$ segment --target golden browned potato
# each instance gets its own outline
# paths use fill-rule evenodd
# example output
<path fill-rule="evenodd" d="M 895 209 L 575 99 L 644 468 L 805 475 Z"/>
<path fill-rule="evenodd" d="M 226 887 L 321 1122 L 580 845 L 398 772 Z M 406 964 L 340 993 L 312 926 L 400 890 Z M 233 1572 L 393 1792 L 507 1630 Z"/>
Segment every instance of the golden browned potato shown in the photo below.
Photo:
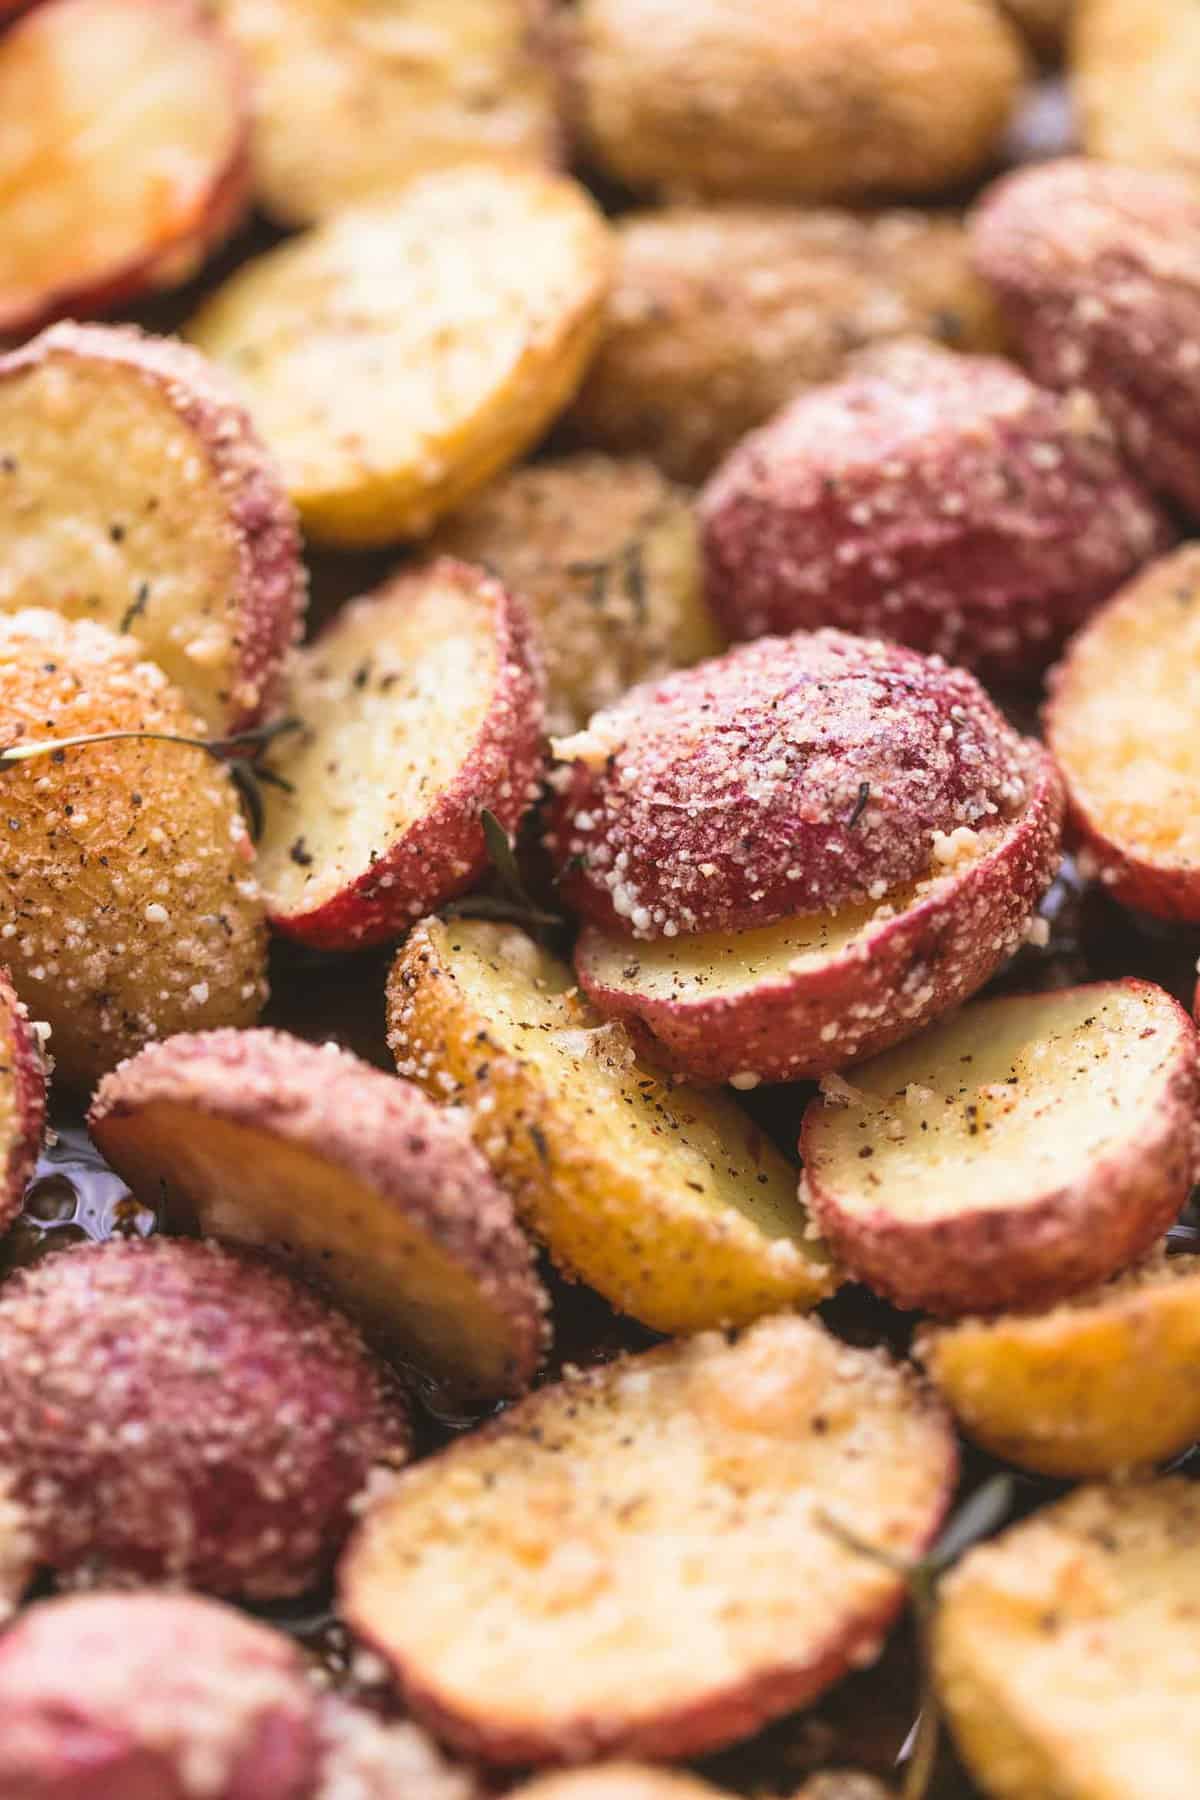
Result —
<path fill-rule="evenodd" d="M 512 1800 L 719 1800 L 723 1792 L 687 1772 L 645 1763 L 612 1761 L 583 1768 L 543 1774 L 513 1790 Z"/>
<path fill-rule="evenodd" d="M 1200 1486 L 1179 1477 L 1142 1484 L 1083 1488 L 975 1550 L 944 1580 L 934 1638 L 934 1663 L 938 1689 L 962 1754 L 986 1795 L 1001 1800 L 1194 1800 L 1200 1749 Z"/>
<path fill-rule="evenodd" d="M 554 74 L 544 41 L 546 0 L 328 0 L 216 0 L 216 14 L 241 51 L 255 81 L 255 111 L 252 156 L 257 195 L 271 215 L 288 224 L 307 223 L 399 185 L 415 173 L 475 158 L 555 162 L 561 149 Z"/>
<path fill-rule="evenodd" d="M 994 151 L 1017 95 L 1025 63 L 1019 35 L 989 0 L 862 0 L 832 6 L 825 0 L 620 0 L 580 0 L 572 58 L 583 136 L 598 163 L 635 190 L 739 199 L 861 199 L 882 194 L 932 194 L 971 177 Z"/>
<path fill-rule="evenodd" d="M 729 1098 L 667 1083 L 637 1059 L 623 1026 L 604 1023 L 578 995 L 571 971 L 515 928 L 482 921 L 428 919 L 413 932 L 398 954 L 388 985 L 389 1040 L 400 1070 L 436 1098 L 465 1106 L 476 1142 L 528 1226 L 546 1243 L 559 1266 L 586 1281 L 620 1309 L 664 1333 L 743 1323 L 786 1306 L 814 1305 L 837 1286 L 838 1276 L 796 1196 L 797 1174 Z"/>
<path fill-rule="evenodd" d="M 526 605 L 534 623 L 546 674 L 546 727 L 553 736 L 569 734 L 635 684 L 719 653 L 726 644 L 704 599 L 696 528 L 689 497 L 645 461 L 583 455 L 522 468 L 501 477 L 437 533 L 432 548 L 488 567 Z"/>
<path fill-rule="evenodd" d="M 1158 1258 L 1104 1286 L 1041 1314 L 1009 1314 L 925 1330 L 918 1341 L 920 1357 L 968 1434 L 994 1454 L 1036 1472 L 1062 1477 L 1096 1477 L 1169 1459 L 1200 1437 L 1200 1386 L 1194 1375 L 1200 1364 L 1200 1271 L 1193 1257 Z"/>
<path fill-rule="evenodd" d="M 840 377 L 852 351 L 897 335 L 923 334 L 965 351 L 1002 348 L 1003 334 L 989 290 L 970 270 L 962 225 L 952 216 L 897 209 L 870 215 L 764 206 L 681 206 L 631 213 L 616 226 L 619 262 L 600 347 L 568 418 L 580 437 L 615 452 L 644 452 L 678 480 L 700 481 L 743 434 L 762 423 L 799 389 Z"/>
<path fill-rule="evenodd" d="M 334 544 L 364 546 L 420 535 L 523 453 L 573 396 L 599 333 L 613 258 L 610 230 L 587 193 L 569 179 L 535 170 L 476 164 L 430 173 L 409 183 L 399 197 L 346 212 L 243 266 L 203 308 L 189 329 L 194 340 L 237 378 L 311 536 Z"/>
<path fill-rule="evenodd" d="M 1071 41 L 1072 83 L 1082 147 L 1089 155 L 1120 163 L 1174 170 L 1200 180 L 1200 11 L 1188 0 L 1079 0 Z"/>
<path fill-rule="evenodd" d="M 70 1083 L 89 1083 L 150 1039 L 188 1028 L 250 1024 L 265 1000 L 265 929 L 250 845 L 231 778 L 200 749 L 172 743 L 120 741 L 81 746 L 0 768 L 0 800 L 5 846 L 0 892 L 0 951 L 33 1017 L 50 1022 L 57 1073 Z M 137 660 L 137 648 L 101 626 L 35 609 L 0 617 L 0 746 L 118 730 L 200 734 L 204 730 L 157 667 Z"/>

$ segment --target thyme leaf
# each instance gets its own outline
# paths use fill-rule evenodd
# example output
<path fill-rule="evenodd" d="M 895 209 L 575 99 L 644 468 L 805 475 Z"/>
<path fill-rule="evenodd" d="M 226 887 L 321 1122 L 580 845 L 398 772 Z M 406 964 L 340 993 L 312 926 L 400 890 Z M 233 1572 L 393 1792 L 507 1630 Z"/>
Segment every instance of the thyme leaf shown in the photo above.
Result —
<path fill-rule="evenodd" d="M 534 932 L 541 930 L 562 931 L 565 922 L 562 917 L 547 910 L 528 892 L 517 859 L 513 840 L 493 813 L 484 808 L 479 815 L 494 884 L 499 893 L 476 892 L 450 902 L 439 910 L 445 918 L 480 918 L 518 924 Z"/>

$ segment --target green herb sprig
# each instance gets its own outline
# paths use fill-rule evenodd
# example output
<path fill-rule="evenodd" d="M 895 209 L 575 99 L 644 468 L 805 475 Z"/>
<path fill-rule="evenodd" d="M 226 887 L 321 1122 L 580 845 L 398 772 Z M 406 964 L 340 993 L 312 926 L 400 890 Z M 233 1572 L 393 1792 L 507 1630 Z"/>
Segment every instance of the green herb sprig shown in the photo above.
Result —
<path fill-rule="evenodd" d="M 442 916 L 448 918 L 479 918 L 519 924 L 533 930 L 561 930 L 565 924 L 562 918 L 540 906 L 527 889 L 516 857 L 514 841 L 491 811 L 482 808 L 479 816 L 496 893 L 476 892 L 450 902 L 441 909 Z"/>

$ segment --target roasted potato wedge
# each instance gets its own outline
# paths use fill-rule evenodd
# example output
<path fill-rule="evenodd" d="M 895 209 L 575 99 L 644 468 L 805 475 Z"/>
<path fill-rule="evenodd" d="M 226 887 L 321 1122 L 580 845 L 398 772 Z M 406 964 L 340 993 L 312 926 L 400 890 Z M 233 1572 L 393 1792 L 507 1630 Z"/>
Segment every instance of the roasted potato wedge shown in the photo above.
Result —
<path fill-rule="evenodd" d="M 166 1204 L 173 1219 L 208 1237 L 269 1249 L 325 1288 L 371 1336 L 461 1399 L 485 1400 L 523 1390 L 544 1354 L 547 1304 L 510 1206 L 455 1117 L 436 1109 L 414 1088 L 331 1046 L 317 1046 L 278 1032 L 259 1030 L 176 1036 L 125 1063 L 101 1083 L 89 1115 L 89 1129 L 104 1157 L 148 1204 Z"/>
<path fill-rule="evenodd" d="M 726 643 L 704 598 L 696 527 L 689 498 L 646 461 L 581 455 L 520 468 L 501 477 L 436 533 L 430 548 L 485 566 L 528 606 L 546 673 L 546 729 L 554 735 L 568 734 L 635 684 L 719 653 Z"/>
<path fill-rule="evenodd" d="M 1194 1376 L 1200 1364 L 1200 1271 L 1194 1257 L 1157 1258 L 1101 1287 L 1041 1314 L 1014 1313 L 924 1330 L 918 1340 L 919 1356 L 967 1434 L 991 1453 L 1035 1472 L 1076 1479 L 1100 1477 L 1167 1460 L 1200 1438 L 1200 1388 Z"/>
<path fill-rule="evenodd" d="M 471 886 L 488 864 L 482 814 L 488 810 L 511 833 L 537 795 L 542 759 L 540 682 L 527 618 L 505 590 L 482 571 L 443 559 L 401 574 L 367 597 L 344 608 L 297 660 L 286 703 L 303 728 L 276 744 L 269 765 L 292 789 L 270 788 L 260 852 L 260 871 L 271 920 L 282 933 L 318 947 L 347 950 L 399 937 L 418 916 Z"/>
<path fill-rule="evenodd" d="M 1172 997 L 1150 983 L 1131 978 L 1044 993 L 983 999 L 866 1066 L 806 1110 L 801 1139 L 805 1193 L 823 1229 L 852 1272 L 899 1305 L 950 1315 L 1051 1302 L 1106 1279 L 1145 1253 L 1177 1217 L 1199 1167 L 1196 1120 L 1200 1105 L 1200 1044 L 1193 1021 Z"/>
<path fill-rule="evenodd" d="M 849 1348 L 808 1319 L 780 1316 L 754 1324 L 733 1344 L 712 1333 L 574 1375 L 536 1393 L 492 1424 L 407 1473 L 369 1513 L 340 1566 L 344 1617 L 390 1662 L 414 1712 L 451 1741 L 502 1764 L 587 1759 L 602 1753 L 672 1758 L 724 1744 L 814 1697 L 851 1666 L 871 1660 L 901 1600 L 901 1583 L 887 1568 L 842 1546 L 823 1516 L 902 1557 L 920 1551 L 936 1533 L 955 1481 L 955 1445 L 942 1412 L 911 1375 L 880 1353 Z"/>
<path fill-rule="evenodd" d="M 253 725 L 277 693 L 284 658 L 300 628 L 307 590 L 295 517 L 269 456 L 217 370 L 187 346 L 120 328 L 65 324 L 0 359 L 0 609 L 52 605 L 67 616 L 93 619 L 135 639 L 144 654 L 163 668 L 194 712 L 218 735 Z"/>
<path fill-rule="evenodd" d="M 87 1085 L 150 1039 L 188 1027 L 251 1024 L 265 1001 L 266 929 L 250 844 L 231 777 L 201 749 L 170 741 L 86 743 L 0 768 L 7 851 L 0 886 L 0 948 L 18 993 L 36 1018 L 50 1023 L 56 1076 L 70 1085 Z M 204 729 L 156 666 L 137 660 L 136 645 L 89 621 L 68 621 L 49 611 L 32 609 L 0 617 L 0 748 L 99 733 L 199 734 Z"/>
<path fill-rule="evenodd" d="M 416 928 L 398 954 L 388 986 L 389 1041 L 401 1070 L 437 1098 L 467 1107 L 476 1141 L 529 1227 L 546 1243 L 557 1264 L 646 1325 L 670 1334 L 743 1323 L 787 1305 L 813 1305 L 835 1287 L 837 1277 L 796 1200 L 796 1174 L 731 1100 L 670 1085 L 637 1061 L 623 1026 L 605 1023 L 577 994 L 570 968 L 540 950 L 523 931 L 480 921 L 430 921 Z"/>
<path fill-rule="evenodd" d="M 236 56 L 190 0 L 45 0 L 0 37 L 0 336 L 30 331 L 52 317 L 100 313 L 153 290 L 183 283 L 242 216 L 248 195 L 248 112 L 244 79 Z"/>
<path fill-rule="evenodd" d="M 721 1791 L 686 1771 L 664 1768 L 655 1764 L 612 1761 L 583 1768 L 542 1774 L 512 1790 L 513 1800 L 715 1800 Z"/>
<path fill-rule="evenodd" d="M 46 1103 L 46 1073 L 37 1035 L 4 967 L 0 967 L 0 1235 L 20 1211 L 25 1187 L 34 1171 L 44 1131 Z M 0 1538 L 3 1534 L 2 1486 L 0 1482 Z M 0 1548 L 0 1568 L 4 1559 Z"/>
<path fill-rule="evenodd" d="M 818 0 L 693 0 L 684 8 L 669 0 L 580 0 L 573 61 L 581 99 L 582 133 L 597 162 L 633 189 L 734 199 L 859 200 L 883 194 L 932 194 L 971 178 L 995 148 L 1019 89 L 1025 63 L 1018 34 L 987 0 L 859 0 L 856 5 L 831 7 Z"/>
<path fill-rule="evenodd" d="M 1196 696 L 1200 675 L 1200 546 L 1188 545 L 1154 563 L 1110 601 L 1073 640 L 1051 675 L 1045 718 L 1047 740 L 1066 780 L 1073 826 L 1109 891 L 1123 903 L 1166 918 L 1200 921 L 1200 745 L 1196 731 Z"/>
<path fill-rule="evenodd" d="M 256 193 L 267 210 L 284 224 L 306 224 L 391 190 L 430 169 L 473 160 L 556 163 L 562 150 L 555 75 L 545 38 L 547 0 L 439 0 L 436 6 L 408 0 L 214 0 L 217 17 L 244 57 L 254 81 L 255 111 L 252 150 Z"/>
<path fill-rule="evenodd" d="M 1084 1488 L 972 1551 L 943 1584 L 934 1640 L 936 1683 L 960 1750 L 985 1791 L 997 1800 L 1148 1800 L 1192 1800 L 1200 1757 L 1200 1648 L 1194 1624 L 1200 1604 L 1200 1487 L 1176 1477 L 1145 1484 Z"/>
<path fill-rule="evenodd" d="M 624 1021 L 638 1050 L 657 1063 L 698 1081 L 731 1081 L 739 1087 L 814 1077 L 894 1045 L 975 992 L 1022 941 L 1059 864 L 1063 800 L 1060 776 L 1049 756 L 1031 748 L 1028 767 L 1029 803 L 1013 821 L 943 845 L 947 861 L 912 887 L 896 889 L 875 902 L 738 932 L 716 932 L 641 943 L 586 927 L 576 947 L 575 966 L 583 990 L 602 1015 Z"/>
<path fill-rule="evenodd" d="M 599 334 L 613 260 L 609 229 L 586 192 L 568 179 L 537 171 L 478 164 L 420 176 L 390 201 L 342 213 L 306 235 L 248 263 L 206 304 L 189 329 L 196 342 L 240 380 L 256 421 L 276 454 L 307 530 L 317 540 L 354 547 L 424 536 L 440 516 L 462 503 L 532 444 L 572 396 Z"/>
<path fill-rule="evenodd" d="M 1070 63 L 1074 99 L 1082 146 L 1089 156 L 1117 163 L 1161 170 L 1175 169 L 1193 180 L 1200 180 L 1200 132 L 1195 124 L 1200 93 L 1200 20 L 1187 0 L 1076 0 Z"/>
<path fill-rule="evenodd" d="M 963 227 L 952 215 L 896 210 L 874 214 L 726 205 L 665 208 L 631 213 L 617 221 L 618 269 L 599 348 L 567 419 L 581 439 L 619 453 L 645 453 L 678 481 L 701 481 L 746 432 L 763 423 L 798 391 L 841 376 L 849 353 L 863 345 L 906 334 L 924 335 L 965 351 L 1003 348 L 1002 325 L 988 289 L 970 270 Z"/>

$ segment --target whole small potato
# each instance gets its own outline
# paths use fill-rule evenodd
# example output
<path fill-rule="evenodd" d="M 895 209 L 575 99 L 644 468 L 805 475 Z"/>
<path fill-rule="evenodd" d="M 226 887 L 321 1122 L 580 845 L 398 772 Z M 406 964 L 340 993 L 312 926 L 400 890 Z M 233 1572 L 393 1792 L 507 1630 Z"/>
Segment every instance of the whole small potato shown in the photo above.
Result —
<path fill-rule="evenodd" d="M 697 531 L 688 494 L 667 481 L 650 462 L 583 455 L 520 469 L 500 478 L 446 525 L 434 540 L 433 549 L 488 567 L 530 610 L 546 674 L 546 729 L 553 735 L 569 733 L 633 685 L 720 652 L 725 642 L 703 597 Z"/>
<path fill-rule="evenodd" d="M 1125 164 L 1178 172 L 1200 180 L 1200 11 L 1191 0 L 1079 0 L 1072 36 L 1071 74 L 1082 148 L 1090 156 Z"/>
<path fill-rule="evenodd" d="M 147 1041 L 182 1029 L 253 1023 L 265 998 L 265 930 L 250 845 L 232 779 L 203 750 L 154 740 L 87 744 L 0 767 L 0 827 L 5 845 L 0 877 L 0 951 L 33 1018 L 50 1022 L 58 1076 L 69 1083 L 88 1084 Z M 98 625 L 31 608 L 0 619 L 0 747 L 121 730 L 203 735 L 204 730 L 158 667 L 138 660 L 137 646 Z"/>
<path fill-rule="evenodd" d="M 617 224 L 618 270 L 600 347 L 568 419 L 582 439 L 615 452 L 643 452 L 679 481 L 700 481 L 744 433 L 763 422 L 799 390 L 837 377 L 854 349 L 899 335 L 920 334 L 962 350 L 1001 349 L 1004 335 L 988 288 L 970 269 L 963 226 L 951 215 L 896 209 L 862 217 L 845 211 L 763 206 L 682 206 L 632 213 Z"/>
<path fill-rule="evenodd" d="M 585 141 L 602 167 L 634 189 L 744 199 L 862 199 L 873 195 L 935 193 L 970 177 L 992 154 L 1016 98 L 1025 63 L 1018 33 L 988 0 L 861 0 L 833 6 L 822 0 L 627 0 L 580 0 L 573 60 Z"/>

